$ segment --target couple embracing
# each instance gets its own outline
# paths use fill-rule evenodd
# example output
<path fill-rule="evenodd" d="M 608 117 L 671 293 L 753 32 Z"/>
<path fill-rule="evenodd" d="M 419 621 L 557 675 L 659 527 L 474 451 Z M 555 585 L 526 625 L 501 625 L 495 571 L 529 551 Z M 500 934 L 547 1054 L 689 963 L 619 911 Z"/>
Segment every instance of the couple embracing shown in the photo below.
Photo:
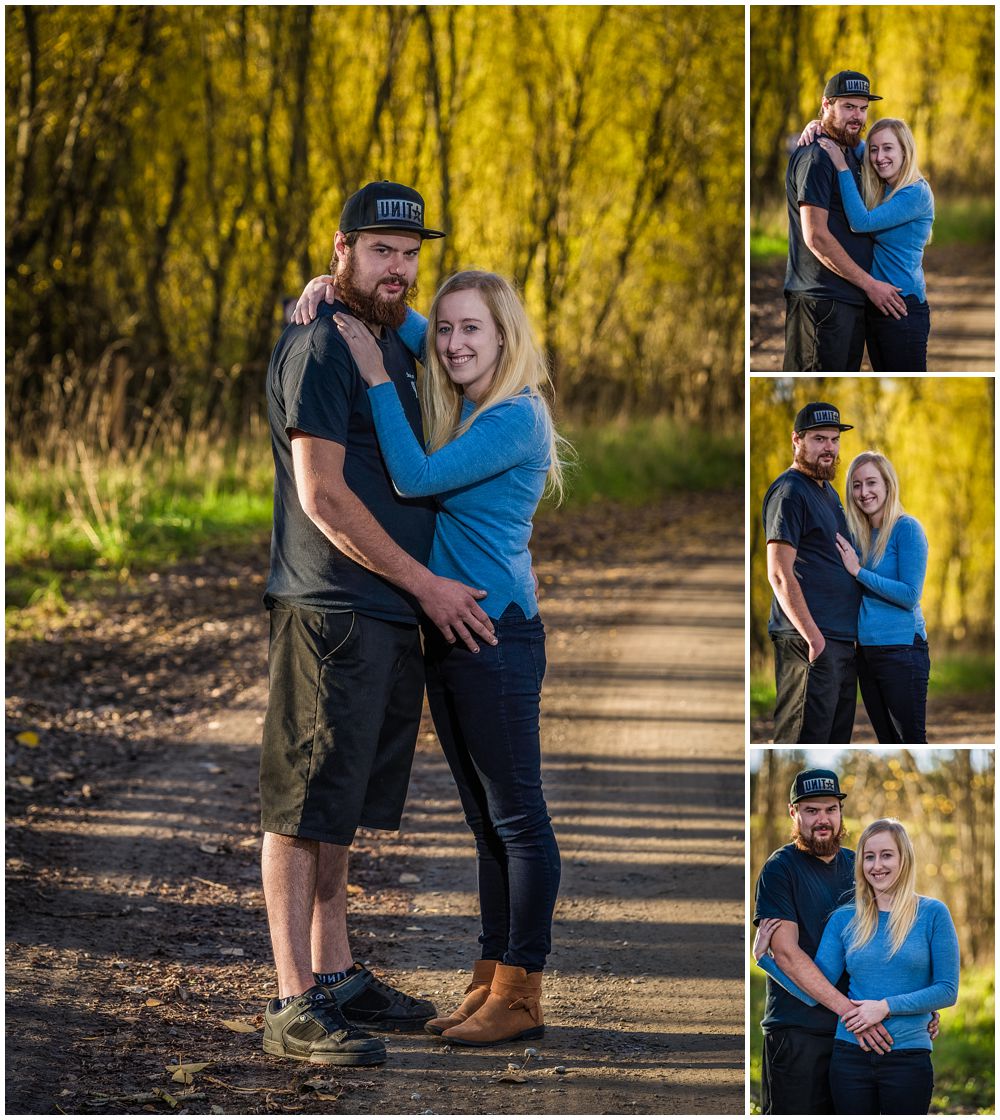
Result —
<path fill-rule="evenodd" d="M 868 77 L 856 71 L 842 71 L 831 78 L 824 89 L 821 118 L 808 124 L 787 166 L 786 189 L 789 226 L 789 255 L 784 286 L 786 302 L 784 371 L 854 372 L 860 370 L 866 346 L 872 369 L 878 372 L 926 372 L 930 318 L 923 267 L 923 249 L 931 237 L 935 198 L 919 169 L 913 133 L 903 120 L 883 117 L 871 126 L 867 143 L 863 139 L 869 103 L 883 99 L 871 92 Z"/>
<path fill-rule="evenodd" d="M 763 502 L 768 578 L 773 594 L 768 630 L 774 649 L 776 692 L 773 743 L 843 744 L 852 741 L 858 683 L 865 708 L 880 743 L 925 744 L 926 704 L 930 670 L 927 631 L 920 605 L 928 558 L 928 540 L 920 523 L 903 511 L 898 476 L 890 460 L 871 449 L 856 455 L 848 468 L 845 487 L 846 510 L 832 484 L 839 461 L 841 434 L 854 426 L 842 423 L 839 410 L 828 402 L 811 402 L 798 411 L 792 432 L 793 464 L 770 485 Z"/>
<path fill-rule="evenodd" d="M 912 843 L 902 822 L 888 817 L 871 822 L 861 833 L 856 853 L 842 846 L 845 837 L 839 776 L 831 770 L 813 769 L 798 772 L 790 788 L 788 811 L 793 825 L 791 842 L 769 855 L 757 881 L 753 921 L 758 929 L 752 953 L 768 976 L 761 1089 L 763 1113 L 787 1115 L 927 1114 L 933 1090 L 932 1048 L 938 1032 L 938 1010 L 956 1003 L 959 983 L 959 944 L 952 917 L 943 902 L 916 893 L 916 865 Z"/>
<path fill-rule="evenodd" d="M 560 875 L 559 855 L 540 781 L 539 702 L 546 651 L 529 547 L 533 513 L 546 487 L 561 491 L 560 440 L 551 421 L 549 376 L 520 299 L 508 281 L 490 272 L 461 272 L 443 282 L 425 320 L 408 308 L 424 240 L 445 235 L 424 225 L 424 199 L 410 186 L 386 181 L 369 184 L 347 199 L 335 237 L 331 275 L 311 282 L 272 354 L 266 385 L 275 473 L 273 536 L 265 603 L 270 613 L 269 690 L 260 772 L 263 883 L 279 989 L 265 1009 L 264 1048 L 269 1054 L 327 1065 L 376 1065 L 387 1058 L 380 1032 L 424 1029 L 454 1045 L 479 1046 L 542 1036 L 541 986 Z M 398 990 L 353 959 L 346 924 L 348 854 L 358 828 L 399 828 L 421 714 L 425 678 L 430 709 L 476 848 L 481 925 L 480 946 L 462 1002 L 442 1017 L 431 1003 Z M 425 375 L 417 382 L 415 357 L 425 362 Z"/>

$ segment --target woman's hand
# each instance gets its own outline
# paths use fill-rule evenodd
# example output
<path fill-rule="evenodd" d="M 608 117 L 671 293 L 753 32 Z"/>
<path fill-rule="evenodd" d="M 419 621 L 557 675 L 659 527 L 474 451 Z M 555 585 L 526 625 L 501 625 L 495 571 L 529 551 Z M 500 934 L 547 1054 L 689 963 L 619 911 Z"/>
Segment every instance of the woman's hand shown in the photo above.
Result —
<path fill-rule="evenodd" d="M 769 948 L 772 937 L 780 925 L 782 920 L 777 918 L 765 918 L 760 921 L 757 929 L 752 951 L 755 961 L 759 961 L 764 955 L 769 954 Z"/>
<path fill-rule="evenodd" d="M 856 577 L 860 570 L 861 566 L 859 558 L 850 542 L 840 534 L 836 534 L 836 543 L 839 554 L 845 568 L 852 576 Z"/>
<path fill-rule="evenodd" d="M 337 297 L 336 281 L 334 276 L 323 275 L 309 280 L 297 302 L 292 315 L 292 322 L 299 325 L 309 325 L 316 317 L 318 307 L 321 302 L 333 303 Z"/>
<path fill-rule="evenodd" d="M 333 320 L 350 349 L 363 380 L 370 387 L 390 380 L 385 370 L 382 353 L 371 331 L 358 318 L 342 313 L 335 313 Z"/>
<path fill-rule="evenodd" d="M 820 134 L 821 122 L 818 118 L 811 121 L 806 125 L 797 142 L 797 147 L 806 146 L 816 140 Z"/>
<path fill-rule="evenodd" d="M 825 137 L 821 137 L 816 141 L 819 145 L 828 155 L 836 170 L 839 172 L 847 169 L 848 165 L 842 149 L 833 141 Z"/>
<path fill-rule="evenodd" d="M 864 1032 L 884 1020 L 890 1014 L 887 1002 L 884 998 L 879 1000 L 852 1000 L 856 1010 L 846 1013 L 840 1018 L 844 1025 L 851 1032 Z"/>

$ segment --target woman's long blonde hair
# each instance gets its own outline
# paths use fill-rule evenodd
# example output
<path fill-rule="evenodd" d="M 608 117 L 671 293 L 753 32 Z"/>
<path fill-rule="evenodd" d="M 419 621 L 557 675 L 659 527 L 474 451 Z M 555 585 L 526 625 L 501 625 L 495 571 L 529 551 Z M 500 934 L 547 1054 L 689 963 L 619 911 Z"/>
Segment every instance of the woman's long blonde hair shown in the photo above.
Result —
<path fill-rule="evenodd" d="M 893 133 L 900 147 L 902 154 L 902 165 L 895 184 L 888 191 L 885 181 L 879 177 L 871 162 L 867 146 L 861 170 L 862 186 L 862 195 L 867 209 L 871 210 L 888 199 L 895 192 L 924 178 L 917 163 L 915 140 L 909 127 L 901 120 L 893 118 L 882 118 L 868 129 L 868 146 L 878 131 L 887 129 Z"/>
<path fill-rule="evenodd" d="M 899 483 L 894 467 L 884 454 L 871 450 L 865 450 L 853 459 L 847 472 L 845 488 L 846 505 L 845 511 L 848 528 L 859 550 L 862 565 L 867 566 L 870 561 L 873 566 L 877 565 L 884 556 L 889 538 L 896 523 L 904 514 L 899 495 Z M 853 478 L 855 471 L 869 462 L 873 464 L 881 475 L 885 483 L 887 495 L 876 545 L 872 549 L 872 529 L 868 517 L 858 508 L 853 496 Z"/>
<path fill-rule="evenodd" d="M 873 822 L 865 828 L 858 842 L 855 859 L 855 914 L 848 926 L 852 939 L 852 948 L 862 948 L 874 935 L 878 926 L 878 908 L 874 890 L 864 874 L 864 854 L 865 846 L 870 837 L 880 832 L 891 833 L 900 855 L 900 872 L 892 889 L 892 904 L 889 918 L 890 956 L 894 955 L 902 945 L 916 920 L 919 898 L 915 891 L 916 873 L 915 857 L 912 844 L 902 823 L 896 818 L 883 818 Z"/>
<path fill-rule="evenodd" d="M 429 313 L 426 372 L 421 385 L 421 402 L 428 441 L 428 449 L 432 452 L 461 435 L 487 410 L 527 390 L 536 400 L 547 422 L 550 460 L 546 490 L 560 501 L 564 492 L 563 467 L 570 450 L 569 445 L 557 432 L 552 417 L 553 386 L 544 354 L 534 337 L 524 306 L 510 282 L 497 274 L 476 270 L 465 270 L 446 279 L 437 292 Z M 449 294 L 460 290 L 476 290 L 486 303 L 503 344 L 491 382 L 465 423 L 461 421 L 463 393 L 450 379 L 438 354 L 436 346 L 438 313 L 441 300 Z"/>

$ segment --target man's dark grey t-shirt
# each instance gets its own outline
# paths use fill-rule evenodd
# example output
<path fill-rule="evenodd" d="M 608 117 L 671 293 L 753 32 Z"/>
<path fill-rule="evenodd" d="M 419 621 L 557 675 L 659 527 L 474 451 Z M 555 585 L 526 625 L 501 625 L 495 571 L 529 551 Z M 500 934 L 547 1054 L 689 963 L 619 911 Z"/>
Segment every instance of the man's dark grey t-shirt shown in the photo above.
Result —
<path fill-rule="evenodd" d="M 854 900 L 854 852 L 842 848 L 831 862 L 825 862 L 790 843 L 772 853 L 764 865 L 756 885 L 753 921 L 756 926 L 763 918 L 779 918 L 797 923 L 799 946 L 811 959 L 815 958 L 827 920 L 835 909 Z M 762 1026 L 765 1031 L 787 1027 L 796 1027 L 815 1034 L 832 1036 L 837 1026 L 837 1016 L 822 1005 L 808 1006 L 768 976 L 766 1005 Z M 848 982 L 846 972 L 835 986 L 846 995 Z"/>
<path fill-rule="evenodd" d="M 837 550 L 836 533 L 849 537 L 844 511 L 839 498 L 831 483 L 818 484 L 799 470 L 790 467 L 771 484 L 763 502 L 763 522 L 767 541 L 783 541 L 797 549 L 794 571 L 812 618 L 825 638 L 847 641 L 856 640 L 861 597 L 861 585 L 844 567 Z M 769 634 L 795 636 L 798 632 L 773 596 L 768 627 Z"/>
<path fill-rule="evenodd" d="M 809 204 L 828 211 L 828 230 L 844 248 L 852 260 L 866 272 L 871 272 L 874 244 L 872 236 L 852 232 L 844 209 L 836 170 L 827 154 L 817 142 L 795 150 L 790 159 L 786 174 L 786 192 L 789 228 L 789 246 L 784 291 L 820 299 L 831 299 L 858 306 L 864 306 L 865 296 L 860 289 L 822 264 L 806 245 L 803 238 L 800 205 Z M 847 149 L 844 155 L 860 190 L 860 164 L 853 150 Z"/>
<path fill-rule="evenodd" d="M 411 623 L 417 620 L 417 604 L 409 595 L 339 551 L 304 513 L 297 496 L 292 464 L 290 432 L 296 430 L 345 446 L 344 480 L 390 537 L 421 564 L 427 563 L 433 538 L 435 511 L 433 499 L 404 499 L 397 494 L 380 453 L 366 387 L 347 347 L 331 318 L 335 311 L 351 312 L 344 304 L 322 304 L 312 325 L 286 327 L 272 354 L 267 377 L 267 400 L 275 469 L 274 510 L 270 571 L 265 598 L 326 611 L 350 610 L 381 619 Z M 379 342 L 387 372 L 395 385 L 408 420 L 422 446 L 423 438 L 413 359 L 394 331 L 385 330 Z"/>

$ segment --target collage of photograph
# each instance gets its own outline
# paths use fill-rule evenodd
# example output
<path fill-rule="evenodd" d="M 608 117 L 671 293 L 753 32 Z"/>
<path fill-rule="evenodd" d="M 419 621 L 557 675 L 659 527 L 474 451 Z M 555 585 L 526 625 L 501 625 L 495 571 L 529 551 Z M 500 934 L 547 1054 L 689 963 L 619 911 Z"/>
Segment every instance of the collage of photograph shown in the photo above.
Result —
<path fill-rule="evenodd" d="M 996 4 L 391 4 L 6 5 L 5 621 L 5 1116 L 995 1116 L 996 832 Z"/>

